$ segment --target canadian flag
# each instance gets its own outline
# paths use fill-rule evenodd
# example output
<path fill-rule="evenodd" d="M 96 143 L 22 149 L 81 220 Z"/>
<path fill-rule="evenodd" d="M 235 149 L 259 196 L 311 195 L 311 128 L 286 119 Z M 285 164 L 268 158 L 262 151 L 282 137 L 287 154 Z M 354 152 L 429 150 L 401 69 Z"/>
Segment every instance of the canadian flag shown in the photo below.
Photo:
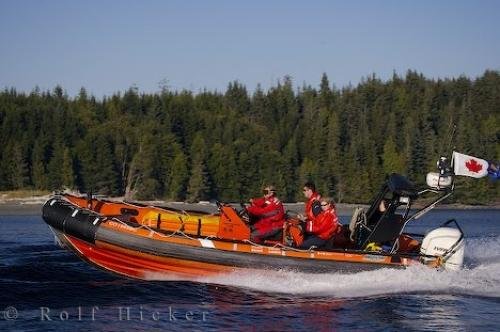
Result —
<path fill-rule="evenodd" d="M 488 173 L 488 169 L 489 165 L 488 161 L 482 159 L 467 155 L 455 152 L 453 152 L 453 161 L 454 171 L 455 175 L 467 176 L 477 178 L 485 177 Z"/>

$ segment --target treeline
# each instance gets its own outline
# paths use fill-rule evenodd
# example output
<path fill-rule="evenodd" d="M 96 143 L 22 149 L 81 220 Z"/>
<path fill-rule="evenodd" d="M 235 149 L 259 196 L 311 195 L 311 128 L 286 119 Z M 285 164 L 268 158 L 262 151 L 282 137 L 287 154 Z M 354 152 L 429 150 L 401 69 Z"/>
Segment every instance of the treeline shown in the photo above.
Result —
<path fill-rule="evenodd" d="M 374 76 L 363 80 L 357 87 L 333 88 L 324 73 L 318 88 L 310 86 L 294 87 L 291 78 L 287 77 L 265 92 L 259 87 L 251 94 L 238 82 L 231 82 L 224 93 L 205 91 L 195 94 L 189 91 L 164 91 L 153 94 L 141 94 L 135 88 L 98 100 L 82 89 L 77 97 L 70 99 L 59 85 L 52 91 L 35 90 L 28 94 L 6 89 L 0 93 L 0 190 L 27 189 L 31 188 L 56 190 L 64 187 L 110 195 L 123 195 L 135 199 L 203 200 L 214 198 L 224 201 L 239 201 L 259 194 L 264 183 L 272 183 L 277 187 L 281 198 L 286 201 L 302 200 L 302 184 L 312 179 L 323 194 L 332 196 L 339 202 L 368 202 L 379 188 L 387 173 L 395 172 L 404 174 L 418 184 L 424 185 L 426 172 L 435 170 L 437 156 L 450 154 L 450 129 L 455 123 L 457 130 L 451 147 L 463 153 L 496 160 L 500 159 L 500 72 L 488 71 L 475 80 L 464 77 L 442 80 L 430 80 L 410 70 L 405 77 L 395 75 L 385 83 Z M 455 200 L 465 203 L 484 203 L 499 202 L 499 185 L 484 179 L 459 179 Z"/>

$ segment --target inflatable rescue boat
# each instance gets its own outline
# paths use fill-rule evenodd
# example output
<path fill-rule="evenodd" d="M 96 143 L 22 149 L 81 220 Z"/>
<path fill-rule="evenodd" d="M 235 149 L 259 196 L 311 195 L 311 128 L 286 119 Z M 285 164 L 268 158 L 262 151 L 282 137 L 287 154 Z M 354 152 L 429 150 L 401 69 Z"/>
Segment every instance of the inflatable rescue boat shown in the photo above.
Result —
<path fill-rule="evenodd" d="M 410 234 L 403 231 L 408 222 L 417 219 L 453 192 L 453 180 L 436 173 L 429 173 L 428 180 L 429 187 L 422 191 L 417 191 L 412 183 L 401 175 L 392 174 L 374 198 L 369 208 L 356 210 L 349 225 L 344 225 L 348 243 L 339 248 L 333 244 L 322 249 L 312 248 L 306 250 L 296 249 L 286 230 L 273 241 L 257 244 L 250 241 L 250 227 L 244 215 L 245 209 L 240 210 L 230 205 L 218 203 L 218 211 L 214 213 L 184 210 L 126 202 L 97 199 L 91 196 L 78 196 L 67 194 L 56 195 L 47 201 L 43 208 L 43 218 L 53 231 L 59 243 L 93 266 L 128 277 L 142 279 L 154 279 L 160 275 L 193 279 L 207 275 L 243 271 L 248 269 L 287 270 L 319 273 L 338 272 L 347 273 L 382 268 L 402 268 L 415 264 L 422 264 L 435 268 L 458 269 L 462 266 L 464 253 L 464 234 L 455 220 L 446 221 L 442 226 L 426 234 Z M 429 191 L 440 196 L 418 212 L 411 208 L 413 202 Z M 383 213 L 378 208 L 382 200 L 389 204 Z M 293 224 L 292 217 L 285 225 Z"/>

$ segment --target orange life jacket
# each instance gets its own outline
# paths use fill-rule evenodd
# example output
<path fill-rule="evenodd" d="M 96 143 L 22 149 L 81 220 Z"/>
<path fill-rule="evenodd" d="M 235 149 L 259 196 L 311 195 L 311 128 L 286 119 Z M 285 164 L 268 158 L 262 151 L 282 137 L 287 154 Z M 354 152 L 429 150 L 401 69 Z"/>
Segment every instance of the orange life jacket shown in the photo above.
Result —
<path fill-rule="evenodd" d="M 321 197 L 318 193 L 314 192 L 313 194 L 308 200 L 306 204 L 305 210 L 306 216 L 308 220 L 312 220 L 316 217 L 313 212 L 313 205 L 315 204 L 319 204 L 320 202 Z"/>
<path fill-rule="evenodd" d="M 306 231 L 315 235 L 319 237 L 324 240 L 328 240 L 329 239 L 340 230 L 338 219 L 334 209 L 330 207 L 330 209 L 322 211 L 315 219 L 308 221 L 306 227 Z"/>
<path fill-rule="evenodd" d="M 268 199 L 262 198 L 252 200 L 252 204 L 247 209 L 248 213 L 253 216 L 259 219 L 258 223 L 261 225 L 267 225 L 272 224 L 274 228 L 274 226 L 282 227 L 284 220 L 285 215 L 284 211 L 284 207 L 281 201 L 276 197 L 272 197 Z"/>

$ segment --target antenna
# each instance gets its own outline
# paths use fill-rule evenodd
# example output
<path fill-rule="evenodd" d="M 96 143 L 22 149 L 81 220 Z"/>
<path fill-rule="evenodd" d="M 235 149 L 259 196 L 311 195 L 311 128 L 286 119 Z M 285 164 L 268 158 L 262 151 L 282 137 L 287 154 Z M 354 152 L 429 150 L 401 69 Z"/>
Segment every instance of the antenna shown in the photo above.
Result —
<path fill-rule="evenodd" d="M 450 120 L 450 126 L 448 132 L 449 132 L 447 148 L 441 155 L 438 160 L 437 166 L 439 173 L 438 185 L 442 177 L 450 176 L 453 172 L 448 158 L 443 156 L 447 153 L 450 153 L 452 156 L 453 143 L 456 131 L 457 126 Z M 453 155 L 451 158 L 453 159 Z"/>
<path fill-rule="evenodd" d="M 452 146 L 456 131 L 457 126 L 454 123 L 450 122 L 450 130 L 451 132 L 449 136 L 449 140 L 447 148 L 445 152 L 451 152 Z"/>

